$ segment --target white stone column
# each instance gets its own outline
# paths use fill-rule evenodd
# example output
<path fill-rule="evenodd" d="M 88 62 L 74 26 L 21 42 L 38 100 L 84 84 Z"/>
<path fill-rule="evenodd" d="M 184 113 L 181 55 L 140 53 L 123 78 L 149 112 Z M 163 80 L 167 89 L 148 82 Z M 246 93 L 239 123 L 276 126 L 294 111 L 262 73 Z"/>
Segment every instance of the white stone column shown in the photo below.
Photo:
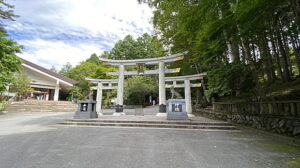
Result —
<path fill-rule="evenodd" d="M 54 101 L 58 101 L 59 97 L 59 89 L 60 91 L 59 84 L 59 80 L 57 80 L 55 90 L 54 97 Z"/>
<path fill-rule="evenodd" d="M 103 85 L 102 83 L 98 83 L 97 90 L 97 92 L 96 103 L 97 101 L 96 106 L 96 112 L 99 114 L 97 115 L 102 115 L 101 109 L 102 107 L 102 89 Z"/>
<path fill-rule="evenodd" d="M 123 96 L 124 80 L 124 65 L 119 65 L 119 74 L 118 87 L 117 100 L 117 104 L 122 105 L 123 105 Z"/>
<path fill-rule="evenodd" d="M 191 96 L 190 81 L 189 79 L 185 79 L 184 83 L 185 85 L 185 97 L 186 109 L 187 113 L 189 116 L 190 117 L 194 116 L 192 114 L 192 107 Z"/>
<path fill-rule="evenodd" d="M 166 111 L 166 97 L 165 80 L 165 63 L 162 61 L 160 61 L 159 64 L 159 112 L 161 113 L 165 113 Z"/>
<path fill-rule="evenodd" d="M 117 96 L 117 104 L 116 113 L 113 114 L 116 115 L 125 115 L 125 113 L 123 113 L 123 100 L 124 84 L 124 74 L 125 68 L 123 64 L 120 64 L 119 67 L 119 74 Z M 119 113 L 121 114 L 118 114 Z"/>

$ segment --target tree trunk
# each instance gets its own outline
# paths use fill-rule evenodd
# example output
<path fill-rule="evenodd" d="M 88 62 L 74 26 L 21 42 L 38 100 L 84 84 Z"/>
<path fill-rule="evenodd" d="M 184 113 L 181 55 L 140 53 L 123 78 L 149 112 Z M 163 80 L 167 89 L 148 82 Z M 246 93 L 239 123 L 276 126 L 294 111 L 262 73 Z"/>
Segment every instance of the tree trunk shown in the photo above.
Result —
<path fill-rule="evenodd" d="M 294 40 L 292 40 L 292 44 L 294 52 L 295 58 L 296 56 L 296 61 L 299 74 L 300 76 L 300 58 L 299 51 L 299 47 L 296 45 Z"/>
<path fill-rule="evenodd" d="M 284 79 L 282 69 L 282 67 L 280 63 L 280 58 L 278 53 L 276 49 L 277 47 L 276 48 L 276 43 L 274 39 L 274 37 L 275 36 L 271 35 L 271 41 L 273 53 L 275 55 L 277 66 L 278 69 L 277 69 L 279 73 L 280 77 L 281 81 L 282 80 Z"/>
<path fill-rule="evenodd" d="M 265 51 L 266 55 L 266 59 L 268 67 L 268 73 L 270 73 L 270 77 L 269 82 L 272 83 L 275 81 L 276 77 L 274 70 L 273 64 L 273 60 L 272 56 L 270 52 L 271 48 L 270 50 L 268 43 L 269 42 L 266 36 L 264 36 L 264 40 L 263 41 L 264 47 L 263 47 Z"/>
<path fill-rule="evenodd" d="M 284 48 L 283 42 L 281 38 L 281 34 L 280 34 L 277 29 L 277 39 L 280 55 L 282 56 L 283 64 L 283 72 L 284 76 L 283 74 L 284 78 L 283 81 L 286 82 L 290 81 L 290 75 L 288 63 L 287 56 L 288 58 L 287 53 L 285 50 L 285 46 Z"/>
<path fill-rule="evenodd" d="M 289 46 L 288 41 L 285 35 L 284 36 L 282 32 L 281 34 L 282 34 L 283 43 L 285 50 L 287 58 L 286 57 L 288 65 L 289 66 L 290 76 L 293 76 L 293 69 L 290 57 Z M 283 30 L 280 31 L 283 32 Z"/>
<path fill-rule="evenodd" d="M 294 11 L 295 17 L 296 19 L 295 20 L 299 30 L 300 30 L 300 1 L 298 0 L 293 0 L 292 3 L 292 7 Z"/>
<path fill-rule="evenodd" d="M 248 62 L 248 65 L 251 60 L 252 62 L 251 51 L 250 46 L 248 41 L 247 40 L 243 40 L 243 37 L 242 40 L 243 41 L 242 44 L 245 51 L 244 54 L 245 52 L 246 65 Z"/>

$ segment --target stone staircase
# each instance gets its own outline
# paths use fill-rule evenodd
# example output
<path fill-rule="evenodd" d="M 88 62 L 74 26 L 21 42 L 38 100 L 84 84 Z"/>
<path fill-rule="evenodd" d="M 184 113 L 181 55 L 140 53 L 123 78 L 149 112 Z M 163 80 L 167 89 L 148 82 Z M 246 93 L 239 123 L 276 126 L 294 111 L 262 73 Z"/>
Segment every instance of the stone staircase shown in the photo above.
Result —
<path fill-rule="evenodd" d="M 17 112 L 75 112 L 77 107 L 77 104 L 71 102 L 65 101 L 47 101 L 29 100 L 25 100 L 23 101 L 17 102 L 13 102 L 5 108 L 4 113 Z"/>
<path fill-rule="evenodd" d="M 62 122 L 58 124 L 64 125 L 83 126 L 88 126 L 109 127 L 134 127 L 155 128 L 166 128 L 187 129 L 192 129 L 213 130 L 238 130 L 238 128 L 226 122 L 218 122 L 220 121 L 212 122 L 206 122 L 200 121 L 186 120 L 182 121 L 168 120 L 124 120 L 112 119 L 108 120 L 104 119 L 69 119 Z"/>

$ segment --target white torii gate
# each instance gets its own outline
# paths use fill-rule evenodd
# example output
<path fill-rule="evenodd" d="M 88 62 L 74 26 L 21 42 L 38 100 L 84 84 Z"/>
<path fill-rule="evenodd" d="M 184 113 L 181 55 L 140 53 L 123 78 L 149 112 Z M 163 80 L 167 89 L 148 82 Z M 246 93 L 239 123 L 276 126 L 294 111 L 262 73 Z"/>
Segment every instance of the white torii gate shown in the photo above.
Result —
<path fill-rule="evenodd" d="M 102 115 L 102 109 L 101 111 L 102 105 L 102 91 L 105 90 L 111 90 L 118 89 L 118 86 L 114 86 L 112 85 L 118 83 L 118 79 L 98 79 L 90 78 L 86 78 L 86 80 L 93 82 L 91 83 L 95 83 L 98 85 L 95 87 L 91 87 L 92 90 L 97 90 L 96 105 L 96 113 L 97 111 L 98 115 Z M 103 86 L 106 85 L 108 86 Z"/>
<path fill-rule="evenodd" d="M 192 109 L 191 92 L 191 87 L 201 87 L 202 85 L 201 83 L 197 83 L 193 84 L 190 83 L 191 80 L 199 80 L 204 78 L 202 77 L 208 74 L 206 73 L 203 73 L 199 74 L 185 76 L 167 77 L 165 79 L 166 82 L 172 82 L 174 83 L 170 85 L 166 84 L 166 88 L 173 88 L 171 87 L 178 88 L 185 88 L 185 95 L 186 109 L 187 113 L 189 116 L 193 116 L 192 113 Z M 177 84 L 177 81 L 184 81 L 184 84 Z"/>
<path fill-rule="evenodd" d="M 166 113 L 166 102 L 165 81 L 165 73 L 174 73 L 178 72 L 179 69 L 165 69 L 165 63 L 168 63 L 176 61 L 183 60 L 184 59 L 184 55 L 185 55 L 189 52 L 183 52 L 185 53 L 181 53 L 162 57 L 156 58 L 139 59 L 129 60 L 114 60 L 102 58 L 100 58 L 100 60 L 110 65 L 119 67 L 119 72 L 111 72 L 109 73 L 110 75 L 119 76 L 118 83 L 117 101 L 117 105 L 116 112 L 123 112 L 123 102 L 124 82 L 124 75 L 129 75 L 150 74 L 159 74 L 159 107 L 160 105 L 159 112 L 162 113 Z M 125 66 L 132 66 L 134 65 L 158 65 L 160 69 L 156 70 L 152 70 L 140 72 L 136 71 L 125 71 Z"/>
<path fill-rule="evenodd" d="M 189 116 L 193 116 L 192 113 L 191 92 L 190 88 L 193 87 L 200 87 L 203 85 L 200 83 L 190 83 L 191 80 L 202 80 L 203 78 L 207 73 L 203 73 L 199 74 L 185 76 L 167 77 L 166 76 L 165 81 L 166 82 L 174 82 L 171 84 L 164 84 L 165 88 L 185 88 L 185 92 L 186 110 Z M 102 90 L 111 90 L 120 88 L 117 86 L 112 86 L 112 84 L 114 84 L 118 83 L 118 79 L 99 79 L 87 78 L 85 79 L 94 83 L 98 84 L 97 87 L 91 87 L 92 90 L 97 90 L 97 96 L 96 100 L 97 102 L 96 106 L 96 110 L 99 115 L 102 115 L 101 111 L 102 105 Z M 125 115 L 125 113 L 115 113 L 112 115 Z M 184 84 L 177 84 L 177 81 L 184 81 Z M 158 116 L 163 116 L 166 114 L 158 114 Z M 108 85 L 106 86 L 102 85 L 104 84 Z"/>

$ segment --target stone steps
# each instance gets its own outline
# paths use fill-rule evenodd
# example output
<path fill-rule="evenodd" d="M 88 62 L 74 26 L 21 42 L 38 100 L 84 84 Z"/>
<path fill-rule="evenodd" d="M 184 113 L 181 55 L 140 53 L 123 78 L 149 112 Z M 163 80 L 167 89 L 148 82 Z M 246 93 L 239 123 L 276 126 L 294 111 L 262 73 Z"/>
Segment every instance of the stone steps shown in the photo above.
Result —
<path fill-rule="evenodd" d="M 138 121 L 132 120 L 110 120 L 90 119 L 70 119 L 60 123 L 59 124 L 63 125 L 84 126 L 88 126 L 109 127 L 134 127 L 155 128 L 167 128 L 188 129 L 194 129 L 215 130 L 238 130 L 238 128 L 228 123 L 222 122 L 202 122 L 180 121 L 171 121 L 167 120 L 161 121 L 141 121 L 143 120 Z"/>
<path fill-rule="evenodd" d="M 28 101 L 14 102 L 5 108 L 4 112 L 6 113 L 11 112 L 75 112 L 77 109 L 77 104 L 71 102 L 55 101 L 38 101 L 32 100 L 34 101 Z"/>
<path fill-rule="evenodd" d="M 183 121 L 177 120 L 160 120 L 156 121 L 152 120 L 120 120 L 102 119 L 68 119 L 65 121 L 72 122 L 96 122 L 113 123 L 140 123 L 157 124 L 173 124 L 190 125 L 210 125 L 227 126 L 231 126 L 232 124 L 225 122 L 205 122 L 189 121 L 181 120 Z"/>

